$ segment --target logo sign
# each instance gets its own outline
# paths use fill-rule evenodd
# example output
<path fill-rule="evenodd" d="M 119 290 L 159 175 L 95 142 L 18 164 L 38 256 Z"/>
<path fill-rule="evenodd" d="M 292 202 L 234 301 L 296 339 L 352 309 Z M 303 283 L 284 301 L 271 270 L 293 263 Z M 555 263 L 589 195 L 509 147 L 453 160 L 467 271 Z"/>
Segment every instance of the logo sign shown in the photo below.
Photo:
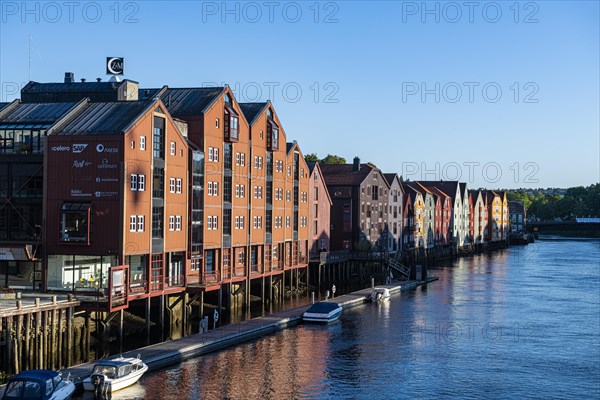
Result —
<path fill-rule="evenodd" d="M 97 165 L 97 168 L 102 169 L 116 169 L 118 165 L 114 164 L 109 164 L 109 160 L 107 159 L 103 159 L 101 162 L 101 164 Z"/>
<path fill-rule="evenodd" d="M 102 152 L 111 153 L 116 153 L 118 152 L 118 148 L 114 147 L 106 147 L 102 144 L 98 144 L 96 147 L 96 151 L 99 153 L 104 153 Z"/>
<path fill-rule="evenodd" d="M 122 57 L 107 57 L 106 68 L 106 74 L 109 75 L 123 75 L 124 71 L 124 58 Z"/>
<path fill-rule="evenodd" d="M 68 151 L 70 150 L 70 146 L 66 146 L 60 145 L 59 146 L 55 146 L 51 147 L 51 150 L 54 151 L 59 152 Z"/>
<path fill-rule="evenodd" d="M 91 162 L 83 160 L 79 161 L 74 159 L 72 167 L 75 168 L 84 168 L 89 166 L 90 164 L 91 166 Z"/>
<path fill-rule="evenodd" d="M 88 145 L 89 144 L 73 144 L 72 151 L 74 153 L 82 153 Z"/>

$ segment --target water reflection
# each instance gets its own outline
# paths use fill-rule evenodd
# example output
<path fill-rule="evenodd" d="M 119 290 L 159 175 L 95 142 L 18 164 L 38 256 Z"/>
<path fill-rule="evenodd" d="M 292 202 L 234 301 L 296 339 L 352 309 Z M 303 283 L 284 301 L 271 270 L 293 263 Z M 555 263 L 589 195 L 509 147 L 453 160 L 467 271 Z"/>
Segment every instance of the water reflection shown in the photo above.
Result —
<path fill-rule="evenodd" d="M 365 399 L 378 398 L 448 397 L 469 398 L 599 398 L 600 320 L 598 316 L 600 301 L 600 241 L 549 240 L 537 242 L 535 247 L 515 248 L 490 256 L 477 256 L 442 265 L 431 272 L 441 279 L 429 286 L 392 296 L 389 302 L 378 305 L 370 304 L 344 311 L 339 321 L 327 326 L 304 325 L 144 376 L 140 382 L 146 388 L 145 399 L 167 399 L 230 398 L 234 399 L 341 398 Z"/>

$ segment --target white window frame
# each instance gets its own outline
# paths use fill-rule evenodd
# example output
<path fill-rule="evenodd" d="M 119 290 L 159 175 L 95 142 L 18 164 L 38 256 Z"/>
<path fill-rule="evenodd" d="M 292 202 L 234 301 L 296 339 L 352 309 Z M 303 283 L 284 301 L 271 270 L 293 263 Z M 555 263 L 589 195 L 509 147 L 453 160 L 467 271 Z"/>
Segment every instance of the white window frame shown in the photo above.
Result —
<path fill-rule="evenodd" d="M 131 174 L 130 179 L 130 189 L 133 191 L 137 191 L 138 185 L 137 186 L 138 175 L 136 174 Z"/>
<path fill-rule="evenodd" d="M 140 136 L 139 147 L 141 151 L 145 151 L 146 149 L 146 137 L 144 136 Z"/>
<path fill-rule="evenodd" d="M 177 155 L 176 154 L 176 142 L 172 141 L 170 143 L 170 154 L 173 156 Z"/>
<path fill-rule="evenodd" d="M 145 228 L 145 216 L 143 215 L 138 215 L 137 218 L 137 223 L 138 227 L 137 228 L 138 232 L 143 232 Z"/>
<path fill-rule="evenodd" d="M 169 192 L 171 193 L 175 193 L 175 178 L 170 178 L 169 181 Z"/>
<path fill-rule="evenodd" d="M 181 231 L 182 223 L 182 217 L 178 215 L 175 218 L 175 230 L 177 231 Z"/>
<path fill-rule="evenodd" d="M 176 193 L 182 193 L 182 179 L 180 178 L 176 178 Z"/>
<path fill-rule="evenodd" d="M 169 231 L 174 231 L 175 227 L 175 218 L 172 214 L 170 217 L 169 215 Z"/>
<path fill-rule="evenodd" d="M 135 215 L 131 215 L 130 218 L 130 232 L 136 232 L 137 228 L 137 218 Z"/>
<path fill-rule="evenodd" d="M 208 149 L 208 161 L 213 161 L 214 159 L 214 148 L 210 147 Z"/>
<path fill-rule="evenodd" d="M 145 191 L 145 175 L 143 174 L 139 174 L 138 177 L 138 191 Z"/>

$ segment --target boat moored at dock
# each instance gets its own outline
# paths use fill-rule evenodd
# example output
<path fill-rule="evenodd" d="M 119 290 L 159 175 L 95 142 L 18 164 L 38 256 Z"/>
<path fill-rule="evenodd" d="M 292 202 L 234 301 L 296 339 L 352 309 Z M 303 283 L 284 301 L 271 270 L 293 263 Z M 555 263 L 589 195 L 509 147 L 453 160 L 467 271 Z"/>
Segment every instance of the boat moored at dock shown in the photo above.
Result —
<path fill-rule="evenodd" d="M 91 375 L 83 381 L 84 390 L 89 391 L 113 392 L 129 386 L 137 382 L 148 369 L 148 366 L 138 357 L 125 358 L 121 357 L 113 359 L 101 361 L 95 365 Z"/>
<path fill-rule="evenodd" d="M 372 289 L 372 290 L 370 298 L 370 301 L 376 303 L 380 303 L 386 301 L 388 301 L 391 295 L 390 292 L 391 291 L 387 288 L 380 287 L 376 287 Z"/>
<path fill-rule="evenodd" d="M 10 378 L 6 387 L 2 400 L 17 400 L 21 399 L 34 400 L 65 400 L 70 399 L 75 390 L 75 384 L 68 378 L 63 380 L 62 375 L 59 371 L 43 370 L 30 370 L 22 372 Z"/>
<path fill-rule="evenodd" d="M 327 323 L 332 322 L 338 319 L 342 311 L 342 307 L 338 304 L 334 302 L 315 302 L 303 315 L 303 321 L 308 322 L 312 322 Z"/>

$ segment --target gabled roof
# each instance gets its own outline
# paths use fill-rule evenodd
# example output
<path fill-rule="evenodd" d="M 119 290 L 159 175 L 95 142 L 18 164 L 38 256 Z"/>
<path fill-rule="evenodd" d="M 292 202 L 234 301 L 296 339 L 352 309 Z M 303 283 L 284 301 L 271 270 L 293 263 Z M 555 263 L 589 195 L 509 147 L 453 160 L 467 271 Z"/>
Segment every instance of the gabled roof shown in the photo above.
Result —
<path fill-rule="evenodd" d="M 370 164 L 360 164 L 360 168 L 357 172 L 353 170 L 353 164 L 320 164 L 321 171 L 325 177 L 325 181 L 328 186 L 333 185 L 339 185 L 360 186 L 362 182 L 366 179 L 373 170 L 377 170 Z"/>
<path fill-rule="evenodd" d="M 326 181 L 321 168 L 321 164 L 317 161 L 307 161 L 306 163 L 309 170 L 309 176 L 312 180 L 313 172 L 314 174 L 315 170 L 319 170 L 320 179 L 322 180 L 326 188 L 327 184 L 327 181 Z M 331 206 L 333 203 L 331 197 L 327 189 L 325 193 L 330 204 Z"/>
<path fill-rule="evenodd" d="M 140 115 L 146 112 L 149 107 L 156 103 L 155 101 L 137 101 L 131 102 L 86 103 L 81 110 L 61 123 L 55 129 L 53 134 L 58 135 L 114 135 L 124 133 L 134 120 L 140 117 Z"/>
<path fill-rule="evenodd" d="M 419 181 L 420 184 L 428 188 L 432 187 L 436 187 L 441 190 L 452 198 L 455 199 L 460 186 L 458 181 Z"/>
<path fill-rule="evenodd" d="M 0 127 L 11 127 L 16 129 L 29 127 L 44 128 L 48 127 L 67 114 L 77 103 L 73 102 L 63 103 L 25 103 L 17 102 L 10 106 L 5 106 L 0 113 Z"/>
<path fill-rule="evenodd" d="M 269 102 L 257 102 L 255 103 L 238 103 L 246 119 L 251 126 L 255 121 L 255 120 L 269 104 Z"/>
<path fill-rule="evenodd" d="M 2 109 L 10 104 L 10 102 L 0 102 L 0 110 L 2 110 Z"/>
<path fill-rule="evenodd" d="M 459 182 L 459 183 L 461 194 L 464 194 L 466 190 L 466 183 L 464 182 Z"/>
<path fill-rule="evenodd" d="M 397 173 L 383 173 L 384 176 L 390 188 L 396 178 L 398 179 L 398 182 L 400 186 L 401 191 L 402 189 L 402 183 Z"/>
<path fill-rule="evenodd" d="M 450 199 L 451 197 L 437 187 L 430 187 L 429 190 L 435 195 L 439 197 L 449 198 Z"/>
<path fill-rule="evenodd" d="M 183 116 L 193 116 L 203 114 L 226 89 L 226 87 L 203 87 L 201 88 L 168 88 L 161 94 L 161 99 L 171 115 L 176 117 Z"/>
<path fill-rule="evenodd" d="M 413 202 L 419 194 L 423 197 L 423 193 L 421 191 L 422 186 L 418 186 L 413 183 L 415 182 L 403 182 L 402 185 L 406 194 L 412 196 Z"/>
<path fill-rule="evenodd" d="M 293 142 L 287 142 L 286 145 L 286 154 L 289 154 L 292 150 L 297 144 L 295 141 Z"/>

